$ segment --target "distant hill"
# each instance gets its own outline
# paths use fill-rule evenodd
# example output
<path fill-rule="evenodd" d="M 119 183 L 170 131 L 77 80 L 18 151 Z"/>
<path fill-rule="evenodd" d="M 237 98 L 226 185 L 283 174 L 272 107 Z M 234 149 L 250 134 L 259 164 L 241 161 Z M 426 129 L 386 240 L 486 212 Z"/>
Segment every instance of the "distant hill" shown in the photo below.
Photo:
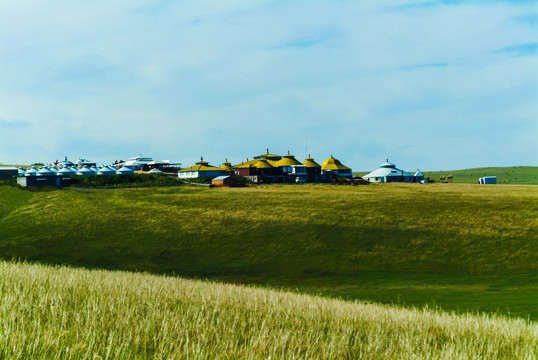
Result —
<path fill-rule="evenodd" d="M 478 179 L 483 176 L 497 176 L 497 180 L 499 184 L 538 185 L 538 167 L 532 166 L 515 166 L 511 167 L 494 167 L 474 168 L 461 170 L 439 171 L 425 171 L 423 172 L 425 176 L 435 180 L 440 180 L 441 176 L 447 179 L 449 175 L 453 176 L 452 182 L 457 183 L 478 183 Z"/>
<path fill-rule="evenodd" d="M 447 181 L 455 183 L 478 183 L 478 179 L 483 176 L 497 176 L 498 184 L 538 185 L 538 166 L 513 166 L 511 167 L 492 167 L 474 168 L 459 170 L 433 171 L 422 171 L 426 178 L 439 181 Z M 354 176 L 364 176 L 369 172 L 354 172 Z M 451 175 L 453 179 L 447 179 Z M 445 180 L 441 180 L 441 176 L 445 178 Z M 410 171 L 409 172 L 414 173 L 414 171 Z"/>

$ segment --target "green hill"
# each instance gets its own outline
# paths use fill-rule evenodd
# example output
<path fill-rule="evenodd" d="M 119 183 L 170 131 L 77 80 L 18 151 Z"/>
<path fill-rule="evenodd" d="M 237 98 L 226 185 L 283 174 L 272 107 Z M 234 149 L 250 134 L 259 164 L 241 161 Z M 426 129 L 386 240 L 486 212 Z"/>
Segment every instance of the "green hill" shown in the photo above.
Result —
<path fill-rule="evenodd" d="M 511 167 L 494 167 L 474 168 L 459 170 L 435 171 L 423 171 L 424 176 L 433 180 L 440 181 L 447 181 L 451 183 L 462 183 L 477 184 L 480 177 L 487 176 L 496 176 L 499 184 L 537 185 L 538 185 L 538 166 L 513 166 Z M 354 172 L 354 176 L 364 176 L 370 172 Z M 448 178 L 452 175 L 452 179 Z"/>
<path fill-rule="evenodd" d="M 328 296 L 410 305 L 434 304 L 448 310 L 480 310 L 538 319 L 538 186 L 488 186 L 453 184 L 384 184 L 365 186 L 294 185 L 252 187 L 237 189 L 213 189 L 188 187 L 79 191 L 72 189 L 30 192 L 7 186 L 0 187 L 0 201 L 5 205 L 6 216 L 0 211 L 0 257 L 7 259 L 23 259 L 49 264 L 65 264 L 84 267 L 162 273 L 275 287 Z"/>
<path fill-rule="evenodd" d="M 434 180 L 438 180 L 442 177 L 455 183 L 478 183 L 478 179 L 483 176 L 497 176 L 498 185 L 499 184 L 538 185 L 538 167 L 526 166 L 516 166 L 512 167 L 491 167 L 467 169 L 462 170 L 440 171 L 425 171 L 424 173 L 425 177 L 429 177 Z M 452 180 L 448 179 L 449 176 L 453 176 Z"/>
<path fill-rule="evenodd" d="M 428 310 L 406 310 L 364 303 L 351 303 L 261 289 L 121 272 L 93 271 L 0 262 L 0 358 L 7 359 L 297 359 L 534 359 L 538 354 L 538 325 L 524 321 L 469 315 L 459 316 Z"/>

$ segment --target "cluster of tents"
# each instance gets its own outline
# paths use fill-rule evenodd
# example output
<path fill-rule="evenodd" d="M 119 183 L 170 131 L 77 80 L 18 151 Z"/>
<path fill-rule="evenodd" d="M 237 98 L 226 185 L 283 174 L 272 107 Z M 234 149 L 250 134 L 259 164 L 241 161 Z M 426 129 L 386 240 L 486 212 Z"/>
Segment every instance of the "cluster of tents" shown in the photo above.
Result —
<path fill-rule="evenodd" d="M 124 166 L 119 169 L 112 166 L 104 166 L 100 167 L 83 165 L 82 167 L 66 166 L 60 168 L 52 166 L 44 166 L 38 168 L 34 166 L 26 169 L 22 168 L 23 167 L 18 168 L 18 177 L 27 176 L 65 176 L 76 175 L 80 176 L 93 175 L 105 175 L 128 174 L 134 174 L 134 170 L 126 166 Z M 162 173 L 162 170 L 154 169 L 148 172 L 151 173 Z"/>

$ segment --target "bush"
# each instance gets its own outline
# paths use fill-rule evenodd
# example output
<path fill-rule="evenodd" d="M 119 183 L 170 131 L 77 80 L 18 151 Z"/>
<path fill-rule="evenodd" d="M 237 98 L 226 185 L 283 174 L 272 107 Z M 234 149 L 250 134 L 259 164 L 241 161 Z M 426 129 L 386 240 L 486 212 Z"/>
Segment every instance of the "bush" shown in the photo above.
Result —
<path fill-rule="evenodd" d="M 119 174 L 115 175 L 101 175 L 79 176 L 71 176 L 71 186 L 90 188 L 121 188 L 144 187 L 167 186 L 175 186 L 182 185 L 184 182 L 176 178 L 162 174 Z"/>
<path fill-rule="evenodd" d="M 10 178 L 6 179 L 0 179 L 0 185 L 17 186 L 17 179 L 15 178 Z"/>

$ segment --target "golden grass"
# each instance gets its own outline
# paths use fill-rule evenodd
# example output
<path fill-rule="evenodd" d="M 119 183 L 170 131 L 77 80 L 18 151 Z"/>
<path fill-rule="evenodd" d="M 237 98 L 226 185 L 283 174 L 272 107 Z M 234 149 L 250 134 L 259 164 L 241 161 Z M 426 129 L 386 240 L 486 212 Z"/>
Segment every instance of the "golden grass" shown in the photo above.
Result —
<path fill-rule="evenodd" d="M 538 325 L 524 321 L 483 316 L 455 315 L 429 310 L 406 309 L 362 303 L 348 303 L 334 300 L 267 290 L 166 277 L 119 272 L 95 271 L 0 262 L 0 359 L 291 359 L 536 359 L 538 355 Z"/>

